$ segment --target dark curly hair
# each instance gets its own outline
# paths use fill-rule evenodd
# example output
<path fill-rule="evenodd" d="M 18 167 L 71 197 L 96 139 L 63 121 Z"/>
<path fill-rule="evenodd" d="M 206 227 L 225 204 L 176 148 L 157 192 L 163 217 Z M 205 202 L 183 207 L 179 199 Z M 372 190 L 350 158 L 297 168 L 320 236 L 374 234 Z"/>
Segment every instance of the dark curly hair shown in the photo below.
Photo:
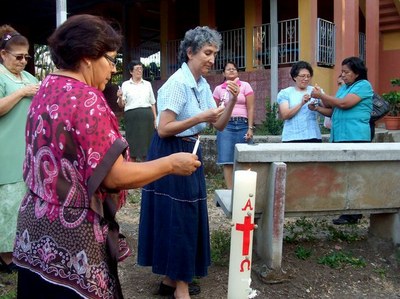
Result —
<path fill-rule="evenodd" d="M 80 61 L 84 58 L 99 59 L 107 52 L 116 51 L 122 46 L 122 36 L 111 24 L 101 17 L 86 14 L 70 16 L 63 24 L 58 27 L 48 39 L 48 43 L 53 61 L 57 68 L 76 71 L 78 69 Z"/>
<path fill-rule="evenodd" d="M 345 58 L 342 62 L 342 66 L 345 65 L 347 65 L 350 70 L 354 73 L 358 75 L 358 76 L 355 80 L 355 82 L 361 80 L 368 80 L 367 75 L 367 69 L 363 60 L 358 57 L 347 57 L 349 58 Z"/>
<path fill-rule="evenodd" d="M 290 71 L 291 78 L 292 78 L 294 82 L 295 80 L 294 78 L 298 76 L 301 69 L 306 69 L 309 71 L 311 78 L 313 75 L 313 69 L 310 63 L 309 63 L 305 61 L 298 61 L 297 63 L 293 64 L 293 65 Z"/>

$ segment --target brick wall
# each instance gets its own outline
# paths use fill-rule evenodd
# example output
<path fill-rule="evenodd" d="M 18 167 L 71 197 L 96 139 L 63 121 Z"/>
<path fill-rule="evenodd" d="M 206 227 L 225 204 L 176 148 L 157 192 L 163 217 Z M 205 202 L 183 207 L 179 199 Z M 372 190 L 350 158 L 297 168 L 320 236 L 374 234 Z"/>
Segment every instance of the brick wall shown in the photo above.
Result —
<path fill-rule="evenodd" d="M 265 119 L 266 112 L 265 108 L 267 96 L 270 97 L 270 69 L 260 69 L 250 72 L 239 72 L 239 78 L 244 81 L 248 82 L 252 87 L 254 91 L 255 95 L 255 105 L 256 103 L 255 112 L 255 123 L 258 124 L 262 123 Z M 294 84 L 290 76 L 290 67 L 284 67 L 278 69 L 278 90 L 285 88 Z M 211 74 L 207 75 L 206 79 L 210 85 L 212 92 L 216 86 L 222 83 L 224 79 L 221 73 L 217 74 Z M 157 90 L 161 87 L 165 80 L 160 80 L 152 82 L 155 95 L 157 98 Z"/>

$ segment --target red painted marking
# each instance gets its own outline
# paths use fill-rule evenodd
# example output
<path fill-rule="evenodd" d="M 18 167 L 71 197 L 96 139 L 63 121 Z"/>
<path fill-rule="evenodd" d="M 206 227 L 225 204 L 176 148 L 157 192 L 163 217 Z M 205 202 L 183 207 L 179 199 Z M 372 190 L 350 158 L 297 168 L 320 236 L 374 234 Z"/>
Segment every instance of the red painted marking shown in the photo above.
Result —
<path fill-rule="evenodd" d="M 249 198 L 245 205 L 242 209 L 242 211 L 245 211 L 248 207 L 252 212 L 253 208 L 251 202 L 251 201 Z"/>
<path fill-rule="evenodd" d="M 242 224 L 237 223 L 236 226 L 236 230 L 241 231 L 243 231 L 242 254 L 243 255 L 247 255 L 249 254 L 250 240 L 250 233 L 254 228 L 254 223 L 251 223 L 251 216 L 245 216 L 244 219 L 244 223 Z"/>

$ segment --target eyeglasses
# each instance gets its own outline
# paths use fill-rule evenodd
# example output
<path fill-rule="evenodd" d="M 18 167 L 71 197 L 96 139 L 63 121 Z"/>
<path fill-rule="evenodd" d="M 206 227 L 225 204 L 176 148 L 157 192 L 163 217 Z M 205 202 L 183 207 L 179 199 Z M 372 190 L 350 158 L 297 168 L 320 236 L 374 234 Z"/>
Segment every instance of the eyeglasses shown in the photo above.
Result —
<path fill-rule="evenodd" d="M 143 67 L 141 66 L 137 66 L 133 67 L 133 70 L 138 71 L 144 70 L 143 69 Z"/>
<path fill-rule="evenodd" d="M 225 69 L 225 71 L 230 72 L 230 71 L 234 72 L 238 70 L 235 68 L 227 68 L 229 69 Z"/>
<path fill-rule="evenodd" d="M 106 54 L 102 55 L 110 62 L 112 67 L 116 67 L 117 62 L 116 59 L 117 58 L 114 58 Z"/>
<path fill-rule="evenodd" d="M 310 79 L 311 77 L 311 75 L 303 74 L 301 75 L 296 76 L 299 77 L 302 79 Z"/>
<path fill-rule="evenodd" d="M 27 61 L 32 58 L 29 54 L 15 54 L 9 51 L 5 50 L 8 53 L 15 57 L 16 60 L 21 61 L 24 59 Z"/>

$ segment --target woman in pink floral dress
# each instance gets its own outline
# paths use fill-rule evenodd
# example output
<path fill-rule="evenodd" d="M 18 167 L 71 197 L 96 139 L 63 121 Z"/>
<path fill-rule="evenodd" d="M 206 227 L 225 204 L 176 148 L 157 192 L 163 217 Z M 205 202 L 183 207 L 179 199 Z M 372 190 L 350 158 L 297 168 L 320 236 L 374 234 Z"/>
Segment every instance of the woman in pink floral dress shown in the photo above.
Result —
<path fill-rule="evenodd" d="M 117 274 L 117 263 L 129 254 L 125 242 L 121 237 L 115 215 L 124 202 L 125 196 L 123 189 L 139 187 L 168 174 L 189 175 L 201 165 L 196 156 L 189 153 L 181 153 L 150 162 L 140 163 L 128 162 L 128 145 L 119 132 L 117 119 L 107 104 L 102 92 L 115 70 L 115 57 L 121 45 L 121 36 L 106 22 L 98 17 L 87 15 L 77 15 L 69 18 L 56 30 L 48 40 L 53 60 L 59 71 L 46 77 L 32 102 L 28 115 L 26 131 L 26 159 L 24 165 L 24 177 L 28 191 L 20 207 L 13 261 L 20 267 L 18 283 L 18 298 L 123 298 Z"/>

